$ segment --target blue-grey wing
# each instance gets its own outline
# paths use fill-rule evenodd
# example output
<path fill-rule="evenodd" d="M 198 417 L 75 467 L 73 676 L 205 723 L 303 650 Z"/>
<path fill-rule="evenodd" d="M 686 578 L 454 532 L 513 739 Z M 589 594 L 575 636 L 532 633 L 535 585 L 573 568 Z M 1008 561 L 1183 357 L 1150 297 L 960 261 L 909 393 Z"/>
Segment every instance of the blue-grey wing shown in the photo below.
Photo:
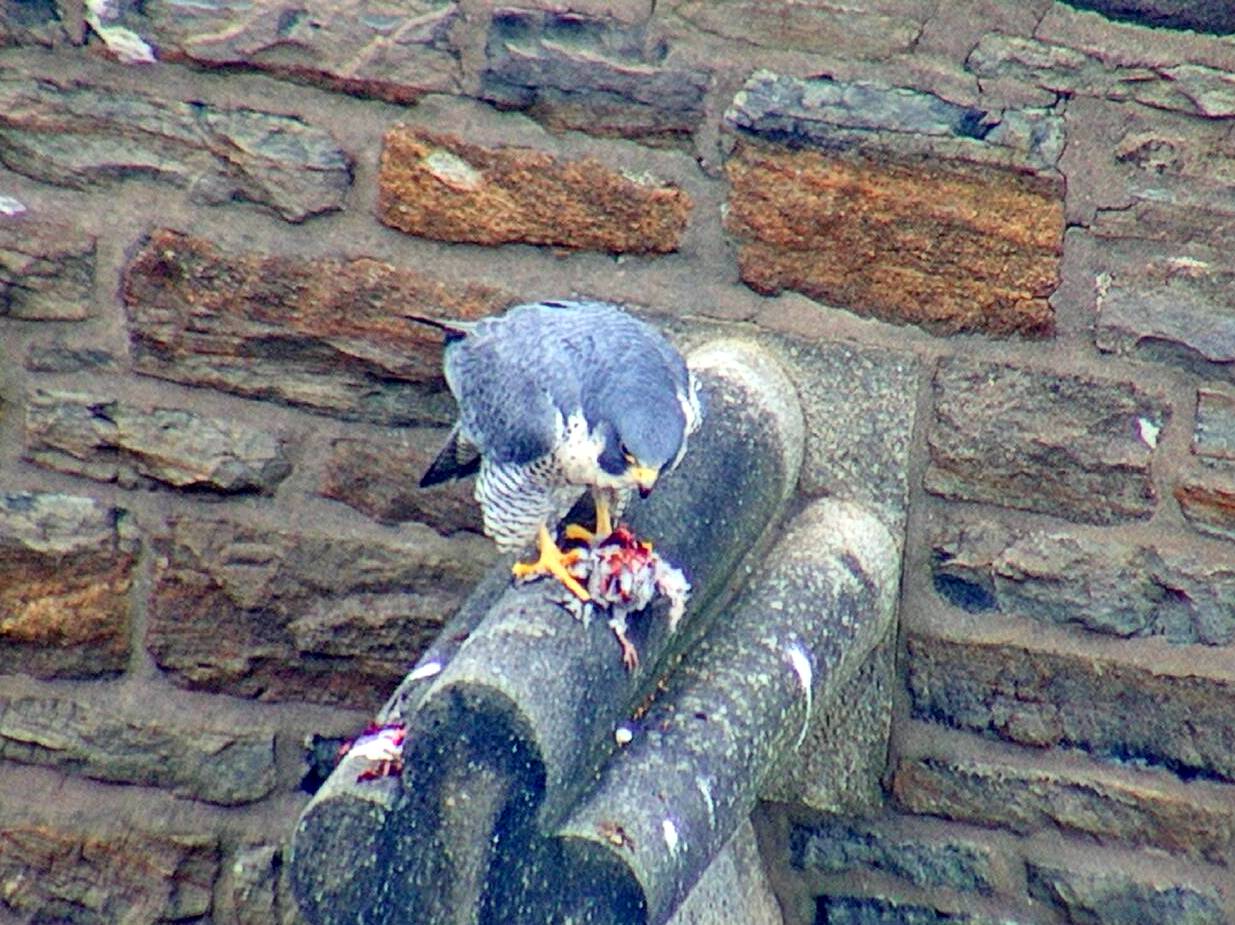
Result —
<path fill-rule="evenodd" d="M 479 324 L 472 334 L 447 346 L 445 361 L 445 376 L 459 406 L 459 430 L 485 457 L 499 463 L 524 464 L 551 454 L 560 430 L 559 415 L 565 416 L 562 403 L 568 399 L 569 387 L 563 387 L 564 371 L 555 366 L 555 358 L 542 343 L 536 341 L 533 331 L 510 327 L 505 318 Z"/>

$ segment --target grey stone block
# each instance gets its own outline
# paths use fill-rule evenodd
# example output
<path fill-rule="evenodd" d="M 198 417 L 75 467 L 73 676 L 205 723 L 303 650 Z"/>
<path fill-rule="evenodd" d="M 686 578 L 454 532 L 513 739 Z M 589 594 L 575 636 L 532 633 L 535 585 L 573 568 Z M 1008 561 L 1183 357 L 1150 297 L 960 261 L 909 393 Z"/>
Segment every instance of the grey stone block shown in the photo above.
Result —
<path fill-rule="evenodd" d="M 1030 860 L 1027 868 L 1029 893 L 1034 898 L 1050 903 L 1061 911 L 1067 921 L 1091 923 L 1095 925 L 1139 925 L 1151 922 L 1170 923 L 1174 925 L 1217 925 L 1229 921 L 1223 911 L 1218 894 L 1211 888 L 1197 887 L 1163 878 L 1147 881 L 1119 871 L 1112 872 L 1079 870 Z"/>
<path fill-rule="evenodd" d="M 652 670 L 703 633 L 744 554 L 752 548 L 792 491 L 802 456 L 802 425 L 792 386 L 774 362 L 753 347 L 733 342 L 704 346 L 690 355 L 706 401 L 706 419 L 681 467 L 663 481 L 648 503 L 631 514 L 632 523 L 666 559 L 684 569 L 693 586 L 691 606 L 675 638 L 669 639 L 659 605 L 634 620 L 631 635 L 642 656 L 642 670 L 627 673 L 609 629 L 597 618 L 585 627 L 556 605 L 562 590 L 546 582 L 511 587 L 505 563 L 486 580 L 420 663 L 441 670 L 424 682 L 411 675 L 380 717 L 408 723 L 404 778 L 357 783 L 357 759 L 347 756 L 301 817 L 294 842 L 293 885 L 309 921 L 443 921 L 465 908 L 479 920 L 543 922 L 550 904 L 593 903 L 588 921 L 633 921 L 642 902 L 635 882 L 605 847 L 618 830 L 572 854 L 556 831 L 613 747 L 613 730 L 645 695 L 657 676 Z M 562 870 L 575 863 L 577 891 L 562 896 Z"/>
<path fill-rule="evenodd" d="M 656 541 L 658 552 L 685 570 L 695 590 L 682 628 L 670 639 L 656 603 L 631 628 L 644 665 L 631 675 L 622 668 L 616 645 L 599 619 L 585 627 L 553 606 L 561 590 L 543 583 L 511 588 L 504 566 L 488 577 L 378 717 L 407 724 L 402 776 L 361 781 L 365 758 L 348 754 L 300 818 L 293 844 L 292 886 L 305 915 L 314 924 L 348 921 L 611 922 L 721 921 L 699 900 L 678 912 L 698 882 L 719 897 L 717 908 L 771 911 L 758 878 L 717 874 L 769 776 L 806 738 L 890 635 L 899 578 L 900 546 L 875 513 L 847 501 L 819 500 L 795 517 L 770 550 L 760 539 L 797 483 L 804 433 L 792 386 L 767 354 L 741 342 L 708 343 L 689 358 L 702 384 L 708 414 L 685 462 L 631 518 L 639 533 Z M 742 559 L 753 548 L 763 565 Z"/>
<path fill-rule="evenodd" d="M 222 107 L 86 86 L 62 86 L 49 82 L 9 77 L 0 81 L 0 161 L 12 170 L 41 181 L 75 189 L 89 189 L 125 177 L 142 177 L 189 189 L 194 201 L 218 205 L 240 199 L 263 205 L 287 221 L 300 222 L 319 213 L 341 209 L 351 182 L 351 160 L 328 133 L 298 118 L 243 108 Z"/>
<path fill-rule="evenodd" d="M 1021 169 L 1057 178 L 1056 166 L 1063 149 L 1063 119 L 1045 108 L 991 111 L 953 103 L 928 92 L 867 82 L 785 76 L 760 70 L 749 78 L 725 114 L 725 121 L 734 128 L 775 141 L 812 145 L 826 150 L 895 151 L 900 155 L 929 152 L 936 157 Z"/>
<path fill-rule="evenodd" d="M 1054 373 L 957 357 L 942 361 L 935 376 L 935 414 L 929 438 L 930 464 L 923 480 L 927 490 L 950 498 L 994 503 L 1025 510 L 1054 514 L 1076 521 L 1103 524 L 1150 516 L 1157 502 L 1150 469 L 1159 433 L 1171 414 L 1163 398 L 1143 390 L 1136 383 Z"/>

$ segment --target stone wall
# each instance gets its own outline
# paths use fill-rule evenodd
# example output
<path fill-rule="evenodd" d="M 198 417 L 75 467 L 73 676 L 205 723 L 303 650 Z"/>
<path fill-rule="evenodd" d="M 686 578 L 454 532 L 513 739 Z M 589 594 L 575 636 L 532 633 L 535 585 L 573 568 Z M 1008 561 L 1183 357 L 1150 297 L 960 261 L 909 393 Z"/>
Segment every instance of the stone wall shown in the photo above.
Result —
<path fill-rule="evenodd" d="M 1224 4 L 1185 0 L 751 2 L 678 0 L 247 4 L 0 2 L 0 823 L 0 912 L 17 921 L 204 921 L 258 925 L 297 920 L 285 888 L 285 840 L 339 739 L 364 723 L 494 558 L 465 485 L 420 493 L 414 486 L 451 416 L 435 335 L 406 317 L 421 310 L 471 318 L 519 300 L 576 293 L 633 303 L 672 326 L 701 321 L 776 333 L 797 349 L 837 357 L 837 382 L 800 382 L 811 427 L 800 493 L 828 495 L 886 435 L 836 402 L 850 389 L 917 414 L 899 446 L 909 473 L 889 473 L 881 503 L 908 512 L 897 695 L 883 806 L 858 818 L 770 804 L 756 821 L 789 922 L 1219 922 L 1235 920 L 1235 471 L 1235 19 Z"/>

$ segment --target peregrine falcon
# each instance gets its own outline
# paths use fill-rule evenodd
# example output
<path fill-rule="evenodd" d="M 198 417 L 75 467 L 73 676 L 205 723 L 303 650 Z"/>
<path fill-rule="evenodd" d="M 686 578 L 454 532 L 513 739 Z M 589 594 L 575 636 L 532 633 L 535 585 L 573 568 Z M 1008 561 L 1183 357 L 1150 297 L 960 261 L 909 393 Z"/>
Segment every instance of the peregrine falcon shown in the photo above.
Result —
<path fill-rule="evenodd" d="M 538 543 L 537 561 L 514 564 L 513 573 L 520 579 L 551 573 L 584 602 L 590 594 L 568 570 L 579 554 L 560 550 L 551 531 L 589 488 L 596 506 L 596 531 L 571 524 L 566 536 L 600 541 L 608 536 L 635 488 L 645 497 L 661 475 L 678 465 L 702 416 L 695 383 L 678 351 L 655 329 L 612 304 L 595 301 L 547 301 L 516 306 L 503 315 L 474 322 L 451 322 L 418 318 L 446 331 L 444 377 L 458 404 L 459 417 L 446 444 L 422 478 L 422 487 L 478 472 L 474 494 L 481 506 L 485 531 L 504 552 Z"/>

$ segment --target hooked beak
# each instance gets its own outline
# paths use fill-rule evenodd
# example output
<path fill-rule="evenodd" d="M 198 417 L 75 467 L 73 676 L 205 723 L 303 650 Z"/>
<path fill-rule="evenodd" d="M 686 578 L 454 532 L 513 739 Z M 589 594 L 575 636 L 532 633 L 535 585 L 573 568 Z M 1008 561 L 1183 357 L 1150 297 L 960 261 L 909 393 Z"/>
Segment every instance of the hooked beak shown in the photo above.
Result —
<path fill-rule="evenodd" d="M 649 467 L 637 466 L 632 466 L 628 471 L 635 482 L 641 497 L 646 498 L 650 493 L 657 479 L 659 472 L 655 469 Z"/>

